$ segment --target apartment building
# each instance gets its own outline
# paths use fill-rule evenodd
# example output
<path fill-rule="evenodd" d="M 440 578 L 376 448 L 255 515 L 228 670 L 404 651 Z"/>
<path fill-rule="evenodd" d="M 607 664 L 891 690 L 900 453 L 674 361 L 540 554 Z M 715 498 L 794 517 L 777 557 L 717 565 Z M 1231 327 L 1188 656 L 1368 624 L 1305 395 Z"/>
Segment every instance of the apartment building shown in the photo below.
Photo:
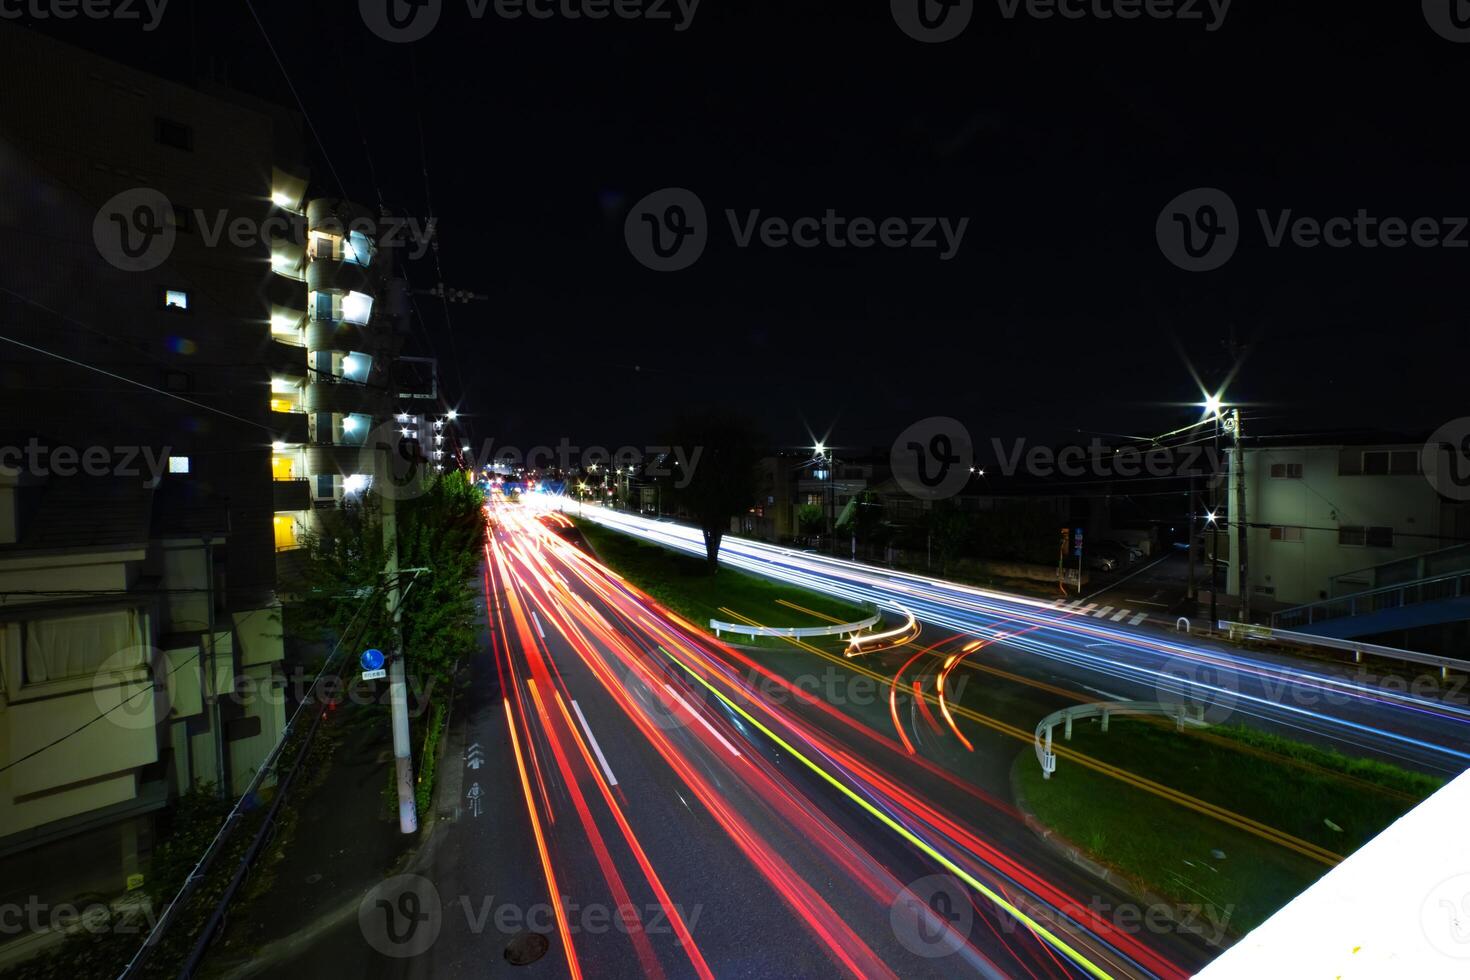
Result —
<path fill-rule="evenodd" d="M 227 795 L 242 791 L 285 726 L 284 643 L 277 583 L 314 512 L 366 487 L 365 442 L 394 413 L 390 368 L 406 303 L 372 214 L 346 200 L 308 198 L 300 119 L 286 110 L 210 85 L 195 87 L 160 79 L 5 22 L 0 25 L 0 338 L 0 549 L 0 882 L 33 894 L 53 886 L 109 894 L 125 888 L 148 848 L 155 814 L 182 790 L 210 784 Z"/>
<path fill-rule="evenodd" d="M 1310 440 L 1298 437 L 1254 439 L 1243 450 L 1247 533 L 1247 563 L 1253 606 L 1262 611 L 1315 602 L 1373 587 L 1376 583 L 1374 568 L 1451 547 L 1470 538 L 1470 515 L 1463 504 L 1442 496 L 1422 472 L 1424 441 L 1381 436 L 1345 437 L 1339 435 Z M 1222 536 L 1222 558 L 1229 549 L 1229 593 L 1239 595 L 1238 556 L 1234 545 L 1237 520 L 1235 488 L 1242 472 L 1232 451 L 1230 491 L 1227 495 L 1230 533 Z"/>

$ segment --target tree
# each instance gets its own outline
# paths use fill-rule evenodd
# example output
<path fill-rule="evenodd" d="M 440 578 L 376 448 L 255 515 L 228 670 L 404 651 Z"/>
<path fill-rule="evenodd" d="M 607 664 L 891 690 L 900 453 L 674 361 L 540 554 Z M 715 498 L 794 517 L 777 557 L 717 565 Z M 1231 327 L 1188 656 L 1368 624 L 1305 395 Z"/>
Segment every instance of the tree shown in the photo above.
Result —
<path fill-rule="evenodd" d="M 678 424 L 669 445 L 681 447 L 688 472 L 675 472 L 672 481 L 672 489 L 678 504 L 703 530 L 709 573 L 717 573 L 719 547 L 733 517 L 745 513 L 755 502 L 758 492 L 757 464 L 761 454 L 759 438 L 749 424 L 731 417 L 712 414 L 685 420 Z"/>
<path fill-rule="evenodd" d="M 431 693 L 449 681 L 458 658 L 472 649 L 476 637 L 474 593 L 484 528 L 483 493 L 460 472 L 429 479 L 421 496 L 397 502 L 399 568 L 426 568 L 408 588 L 411 574 L 403 574 L 404 597 L 401 620 L 408 661 L 423 690 Z M 377 596 L 360 614 L 361 635 L 387 643 L 392 634 L 383 591 L 384 557 L 380 507 L 375 496 L 321 514 L 321 528 L 303 535 L 304 579 L 294 618 L 306 631 L 340 635 L 359 612 L 360 602 L 342 597 Z"/>
<path fill-rule="evenodd" d="M 825 510 L 818 504 L 807 504 L 802 506 L 797 510 L 796 517 L 798 526 L 803 534 L 812 535 L 820 534 L 825 526 Z"/>

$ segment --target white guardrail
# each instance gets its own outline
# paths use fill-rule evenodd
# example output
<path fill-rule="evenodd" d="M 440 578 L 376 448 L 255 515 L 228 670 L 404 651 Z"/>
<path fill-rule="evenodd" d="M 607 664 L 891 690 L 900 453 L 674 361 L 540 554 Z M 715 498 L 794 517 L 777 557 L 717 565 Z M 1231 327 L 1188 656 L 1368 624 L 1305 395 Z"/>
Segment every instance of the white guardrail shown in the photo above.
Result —
<path fill-rule="evenodd" d="M 856 634 L 881 622 L 881 614 L 875 614 L 869 618 L 856 622 L 814 627 L 770 627 L 724 622 L 711 619 L 710 626 L 715 632 L 717 637 L 726 632 L 755 636 L 784 637 L 809 637 Z"/>
<path fill-rule="evenodd" d="M 1265 626 L 1220 620 L 1216 626 L 1232 640 L 1255 640 L 1325 648 L 1352 653 L 1356 662 L 1361 664 L 1364 654 L 1387 659 L 1439 667 L 1443 679 L 1451 668 L 1470 674 L 1470 661 L 1411 651 L 1350 639 L 1342 639 L 1279 629 Z"/>
<path fill-rule="evenodd" d="M 1035 728 L 1035 750 L 1046 779 L 1056 770 L 1056 755 L 1053 749 L 1053 729 L 1059 724 L 1064 725 L 1064 739 L 1070 741 L 1074 720 L 1101 717 L 1101 731 L 1108 732 L 1110 717 L 1114 715 L 1157 715 L 1175 718 L 1176 729 L 1182 730 L 1185 726 L 1206 727 L 1202 719 L 1205 705 L 1195 705 L 1193 715 L 1184 704 L 1174 703 L 1121 701 L 1083 704 L 1060 710 L 1043 718 Z"/>

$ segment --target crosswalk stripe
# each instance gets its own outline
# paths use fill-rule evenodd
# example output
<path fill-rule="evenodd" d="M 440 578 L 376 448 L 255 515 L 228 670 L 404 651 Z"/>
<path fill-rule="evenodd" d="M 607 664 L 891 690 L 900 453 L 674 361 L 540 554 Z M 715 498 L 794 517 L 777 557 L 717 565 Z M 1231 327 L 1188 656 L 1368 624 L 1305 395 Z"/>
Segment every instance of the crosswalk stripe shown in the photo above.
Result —
<path fill-rule="evenodd" d="M 1137 626 L 1147 618 L 1147 613 L 1141 613 L 1136 615 L 1129 621 L 1129 625 Z"/>
<path fill-rule="evenodd" d="M 1130 610 L 1126 609 L 1122 609 L 1110 618 L 1112 622 L 1118 622 L 1129 615 Z"/>
<path fill-rule="evenodd" d="M 1097 604 L 1095 603 L 1090 603 L 1076 610 L 1080 614 L 1090 614 L 1092 610 L 1096 608 Z"/>
<path fill-rule="evenodd" d="M 1102 608 L 1091 614 L 1096 618 L 1103 618 L 1115 608 L 1109 605 Z"/>

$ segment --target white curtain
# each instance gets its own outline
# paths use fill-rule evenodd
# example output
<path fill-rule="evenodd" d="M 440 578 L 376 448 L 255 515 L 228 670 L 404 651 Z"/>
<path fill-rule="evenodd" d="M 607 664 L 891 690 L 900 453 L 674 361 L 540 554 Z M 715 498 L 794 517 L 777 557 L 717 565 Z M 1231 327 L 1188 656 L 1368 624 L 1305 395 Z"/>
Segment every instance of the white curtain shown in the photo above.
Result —
<path fill-rule="evenodd" d="M 109 613 L 78 615 L 65 618 L 30 621 L 26 623 L 24 646 L 26 683 L 34 683 L 90 676 L 104 666 L 114 671 L 142 664 L 143 649 L 138 646 L 133 627 L 133 611 L 123 610 Z"/>

